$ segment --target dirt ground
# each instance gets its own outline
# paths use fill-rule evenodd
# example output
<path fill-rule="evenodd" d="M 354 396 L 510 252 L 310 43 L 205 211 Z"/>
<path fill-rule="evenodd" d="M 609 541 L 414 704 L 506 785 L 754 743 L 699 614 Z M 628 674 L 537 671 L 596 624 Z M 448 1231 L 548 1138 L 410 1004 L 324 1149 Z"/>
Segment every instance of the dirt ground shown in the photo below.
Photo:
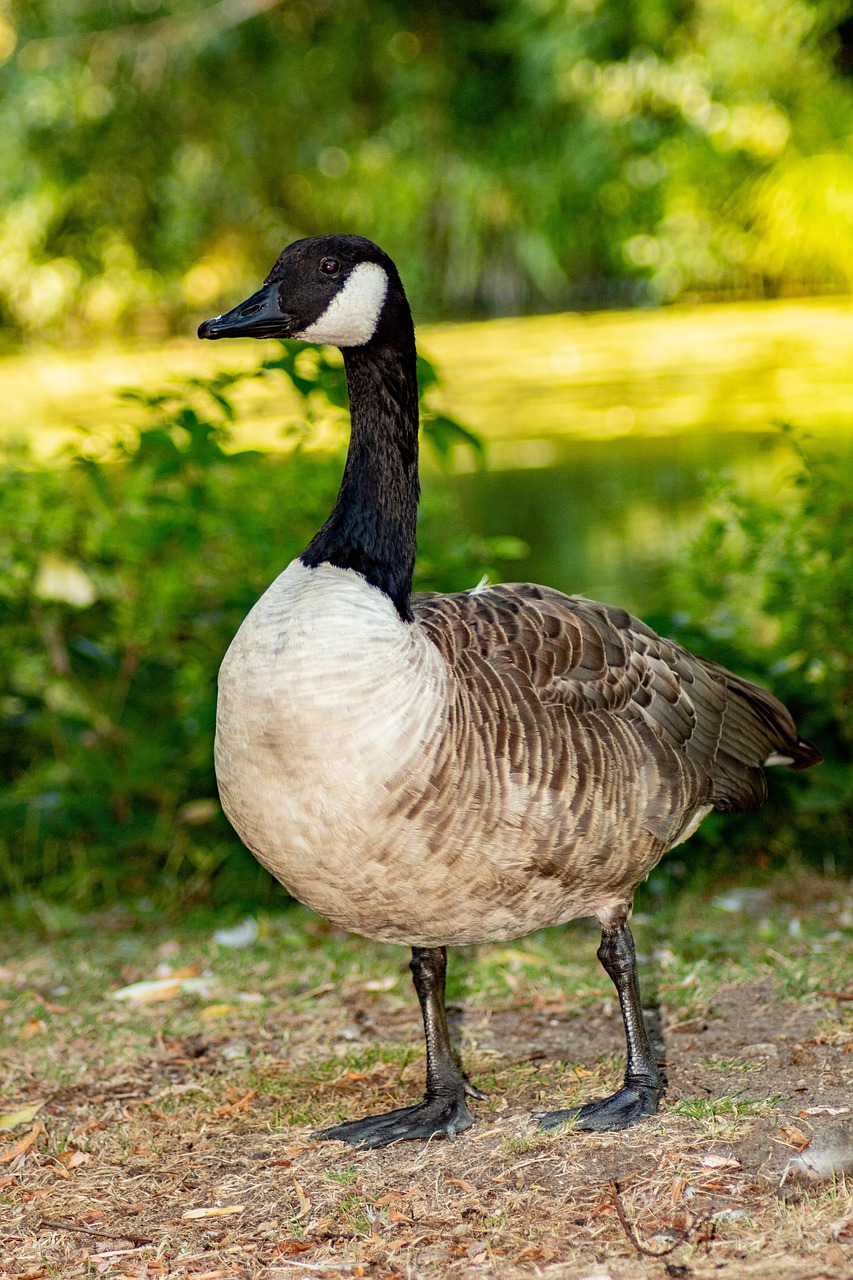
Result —
<path fill-rule="evenodd" d="M 539 1133 L 530 1112 L 609 1092 L 621 1075 L 623 1044 L 618 1008 L 604 986 L 579 1003 L 550 985 L 520 976 L 510 1000 L 462 1002 L 451 1013 L 468 1074 L 489 1091 L 489 1102 L 473 1104 L 477 1125 L 452 1142 L 408 1143 L 369 1153 L 310 1140 L 316 1125 L 414 1101 L 420 1095 L 423 1066 L 417 1008 L 402 976 L 364 980 L 364 971 L 266 1005 L 248 1021 L 236 1004 L 151 1006 L 142 1019 L 100 997 L 80 997 L 88 1012 L 62 1039 L 45 1035 L 74 1004 L 74 990 L 54 996 L 56 970 L 22 958 L 18 995 L 42 1000 L 25 1021 L 11 1025 L 15 1044 L 2 1054 L 4 1112 L 41 1100 L 43 1109 L 0 1139 L 0 1278 L 177 1278 L 369 1277 L 373 1280 L 495 1277 L 499 1280 L 651 1280 L 682 1276 L 798 1280 L 853 1277 L 853 1157 L 853 1055 L 853 983 L 791 994 L 771 970 L 745 972 L 678 1003 L 690 975 L 660 985 L 652 1017 L 670 1083 L 662 1114 L 624 1133 Z M 829 1172 L 809 1180 L 809 1155 L 826 1150 Z M 276 966 L 266 958 L 255 966 L 275 986 Z M 148 976 L 137 962 L 124 966 L 124 978 Z M 5 975 L 16 973 L 15 955 L 6 956 Z"/>

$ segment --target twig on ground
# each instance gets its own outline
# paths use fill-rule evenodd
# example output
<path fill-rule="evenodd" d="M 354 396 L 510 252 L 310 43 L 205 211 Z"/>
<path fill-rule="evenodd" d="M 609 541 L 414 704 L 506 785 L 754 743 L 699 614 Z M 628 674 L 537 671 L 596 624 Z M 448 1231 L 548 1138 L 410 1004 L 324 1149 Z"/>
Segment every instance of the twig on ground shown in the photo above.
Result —
<path fill-rule="evenodd" d="M 641 1243 L 627 1218 L 621 1201 L 620 1186 L 617 1181 L 611 1181 L 609 1187 L 614 1205 L 621 1224 L 629 1241 L 640 1254 L 654 1258 L 666 1257 L 687 1241 L 689 1237 L 697 1227 L 704 1219 L 694 1223 L 688 1228 L 680 1233 L 681 1238 L 676 1240 L 673 1244 L 661 1250 L 652 1250 Z"/>
<path fill-rule="evenodd" d="M 113 1232 L 107 1232 L 82 1225 L 51 1219 L 41 1218 L 39 1225 L 48 1228 L 88 1234 L 94 1236 L 111 1240 L 127 1240 L 136 1245 L 154 1244 L 153 1238 L 137 1236 L 127 1231 L 117 1233 Z"/>
<path fill-rule="evenodd" d="M 317 1263 L 311 1263 L 300 1260 L 279 1259 L 269 1265 L 272 1270 L 285 1267 L 298 1267 L 304 1270 L 314 1270 L 318 1271 L 333 1270 L 349 1271 L 354 1270 L 362 1264 L 346 1262 L 336 1262 L 332 1261 Z"/>

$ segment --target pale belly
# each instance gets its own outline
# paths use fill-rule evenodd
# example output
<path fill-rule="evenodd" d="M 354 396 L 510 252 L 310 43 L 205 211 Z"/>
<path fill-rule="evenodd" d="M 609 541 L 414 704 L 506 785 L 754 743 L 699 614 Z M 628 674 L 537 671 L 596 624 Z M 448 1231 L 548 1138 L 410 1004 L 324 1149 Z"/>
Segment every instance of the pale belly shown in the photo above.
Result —
<path fill-rule="evenodd" d="M 238 633 L 221 667 L 215 765 L 224 810 L 243 841 L 293 896 L 343 928 L 377 939 L 409 945 L 433 946 L 505 939 L 583 915 L 605 916 L 627 896 L 617 877 L 581 860 L 568 878 L 534 871 L 537 852 L 570 824 L 571 796 L 535 796 L 519 782 L 505 779 L 499 803 L 487 812 L 480 800 L 482 764 L 440 758 L 448 743 L 453 689 L 443 658 L 422 633 L 401 623 L 389 601 L 355 574 L 326 566 L 310 571 L 295 561 L 255 606 Z M 652 866 L 660 855 L 660 843 L 644 837 L 630 853 Z"/>

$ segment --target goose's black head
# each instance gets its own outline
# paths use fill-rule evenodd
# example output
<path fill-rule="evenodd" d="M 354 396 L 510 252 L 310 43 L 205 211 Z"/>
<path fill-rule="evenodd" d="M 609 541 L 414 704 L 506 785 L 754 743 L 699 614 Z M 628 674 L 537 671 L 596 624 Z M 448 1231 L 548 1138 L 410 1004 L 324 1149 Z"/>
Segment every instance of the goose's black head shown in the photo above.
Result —
<path fill-rule="evenodd" d="M 247 336 L 262 338 L 294 339 L 345 348 L 366 346 L 386 333 L 399 335 L 411 329 L 411 317 L 397 270 L 390 258 L 377 245 L 360 236 L 340 234 L 299 240 L 289 245 L 281 254 L 261 289 L 229 312 L 204 322 L 198 329 L 198 337 L 212 339 Z"/>

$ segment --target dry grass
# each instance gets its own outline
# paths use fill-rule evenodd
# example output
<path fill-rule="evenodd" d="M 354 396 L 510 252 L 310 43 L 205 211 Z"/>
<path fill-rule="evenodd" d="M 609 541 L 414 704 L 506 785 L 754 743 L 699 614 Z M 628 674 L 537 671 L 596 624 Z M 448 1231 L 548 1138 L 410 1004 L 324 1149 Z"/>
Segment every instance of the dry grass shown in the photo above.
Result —
<path fill-rule="evenodd" d="M 320 1277 L 590 1277 L 753 1276 L 778 1280 L 853 1276 L 853 1180 L 781 1181 L 789 1159 L 814 1132 L 852 1122 L 853 1076 L 853 900 L 839 883 L 799 880 L 743 900 L 744 912 L 725 911 L 697 898 L 683 901 L 675 919 L 637 926 L 647 995 L 654 985 L 671 1086 L 661 1116 L 621 1135 L 538 1134 L 529 1112 L 610 1089 L 621 1071 L 621 1033 L 614 1003 L 594 960 L 595 935 L 585 925 L 455 957 L 450 995 L 468 1073 L 491 1093 L 474 1129 L 452 1143 L 408 1144 L 364 1154 L 310 1140 L 316 1125 L 413 1100 L 420 1093 L 423 1062 L 417 1016 L 401 951 L 347 939 L 298 910 L 264 922 L 258 942 L 240 951 L 221 949 L 203 923 L 171 928 L 110 916 L 53 941 L 6 935 L 0 955 L 6 1046 L 0 1055 L 3 1113 L 44 1101 L 40 1113 L 0 1137 L 0 1277 L 131 1278 Z M 158 966 L 207 976 L 208 992 L 142 1005 L 117 1002 L 110 994 L 122 984 L 153 977 Z"/>

